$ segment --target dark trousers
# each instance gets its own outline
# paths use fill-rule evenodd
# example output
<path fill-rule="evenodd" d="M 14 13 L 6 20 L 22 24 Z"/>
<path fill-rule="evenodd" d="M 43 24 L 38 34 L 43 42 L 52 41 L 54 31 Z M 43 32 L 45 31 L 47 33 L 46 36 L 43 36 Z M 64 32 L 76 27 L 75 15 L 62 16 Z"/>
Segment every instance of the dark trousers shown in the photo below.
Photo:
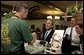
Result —
<path fill-rule="evenodd" d="M 62 54 L 73 54 L 71 52 L 78 50 L 80 50 L 80 47 L 78 46 L 68 45 L 70 46 L 66 46 L 62 48 Z"/>
<path fill-rule="evenodd" d="M 71 46 L 70 45 L 68 46 L 63 46 L 62 49 L 62 54 L 71 54 Z"/>
<path fill-rule="evenodd" d="M 80 46 L 77 46 L 71 45 L 71 52 L 72 52 L 76 50 L 80 50 Z"/>
<path fill-rule="evenodd" d="M 71 54 L 71 41 L 66 39 L 64 39 L 62 43 L 62 54 Z"/>

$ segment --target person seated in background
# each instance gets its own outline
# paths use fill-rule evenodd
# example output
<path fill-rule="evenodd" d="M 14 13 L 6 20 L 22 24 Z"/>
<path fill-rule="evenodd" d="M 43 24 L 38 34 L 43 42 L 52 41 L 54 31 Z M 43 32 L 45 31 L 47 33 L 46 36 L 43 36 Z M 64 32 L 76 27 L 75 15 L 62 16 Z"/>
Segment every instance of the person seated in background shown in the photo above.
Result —
<path fill-rule="evenodd" d="M 33 42 L 34 44 L 37 39 L 37 36 L 35 31 L 32 31 L 31 34 L 33 38 L 31 42 L 31 45 L 33 45 Z"/>
<path fill-rule="evenodd" d="M 79 37 L 81 33 L 79 25 L 77 25 L 77 22 L 75 18 L 72 18 L 70 22 L 70 27 L 67 28 L 65 32 L 62 44 L 62 53 L 65 54 L 73 54 L 71 52 L 75 51 L 80 49 L 79 45 L 80 47 L 80 38 Z"/>
<path fill-rule="evenodd" d="M 32 45 L 36 40 L 40 40 L 41 35 L 41 31 L 40 28 L 36 28 L 36 30 L 35 31 L 31 31 L 32 37 L 33 35 L 33 38 L 31 42 Z"/>
<path fill-rule="evenodd" d="M 41 32 L 40 28 L 37 27 L 35 32 L 37 36 L 37 40 L 40 40 L 41 36 Z"/>
<path fill-rule="evenodd" d="M 46 21 L 45 26 L 46 30 L 43 31 L 41 39 L 42 40 L 49 42 L 50 42 L 50 38 L 51 39 L 54 32 L 53 27 L 53 20 L 49 19 L 47 20 Z"/>

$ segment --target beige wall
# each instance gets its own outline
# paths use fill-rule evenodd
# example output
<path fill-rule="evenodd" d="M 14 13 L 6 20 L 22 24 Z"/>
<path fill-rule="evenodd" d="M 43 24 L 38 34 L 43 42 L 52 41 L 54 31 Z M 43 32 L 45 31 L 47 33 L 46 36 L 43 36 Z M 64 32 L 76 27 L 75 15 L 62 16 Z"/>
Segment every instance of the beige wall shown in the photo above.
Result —
<path fill-rule="evenodd" d="M 41 19 L 43 20 L 24 20 L 31 26 L 33 23 L 35 26 L 35 28 L 38 27 L 42 30 L 43 24 L 45 23 L 46 19 Z M 60 20 L 54 20 L 54 27 L 55 29 L 55 25 L 62 25 L 60 24 L 67 26 L 68 26 L 70 25 L 65 22 L 66 21 Z M 83 27 L 81 30 L 83 34 Z"/>
<path fill-rule="evenodd" d="M 25 20 L 30 26 L 31 28 L 31 25 L 35 25 L 35 28 L 39 27 L 42 31 L 42 29 L 43 25 L 47 19 L 43 19 L 39 20 Z M 61 25 L 62 24 L 68 26 L 65 24 L 67 23 L 61 20 L 53 20 L 54 22 L 54 27 L 55 29 L 55 25 Z M 2 21 L 6 19 L 2 18 Z"/>
<path fill-rule="evenodd" d="M 35 28 L 38 27 L 42 30 L 42 26 L 45 21 L 46 20 L 24 20 L 30 25 L 35 25 Z"/>
<path fill-rule="evenodd" d="M 38 27 L 42 30 L 42 27 L 46 20 L 47 19 L 44 19 L 40 20 L 24 20 L 30 25 L 34 24 L 36 29 L 37 26 Z M 66 23 L 64 21 L 60 20 L 54 20 L 54 27 L 55 29 L 55 25 L 62 25 L 60 24 L 66 25 Z"/>

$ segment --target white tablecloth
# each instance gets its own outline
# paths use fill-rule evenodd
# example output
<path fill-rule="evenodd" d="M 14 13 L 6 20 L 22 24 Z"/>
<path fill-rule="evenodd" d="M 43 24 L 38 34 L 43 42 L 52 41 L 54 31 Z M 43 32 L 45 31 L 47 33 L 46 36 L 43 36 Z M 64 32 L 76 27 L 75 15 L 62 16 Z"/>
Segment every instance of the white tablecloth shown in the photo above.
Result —
<path fill-rule="evenodd" d="M 31 45 L 28 45 L 28 43 L 25 43 L 25 50 L 27 53 L 34 54 L 41 54 L 45 48 L 46 47 L 40 46 L 42 45 L 38 46 L 35 46 L 35 47 Z"/>

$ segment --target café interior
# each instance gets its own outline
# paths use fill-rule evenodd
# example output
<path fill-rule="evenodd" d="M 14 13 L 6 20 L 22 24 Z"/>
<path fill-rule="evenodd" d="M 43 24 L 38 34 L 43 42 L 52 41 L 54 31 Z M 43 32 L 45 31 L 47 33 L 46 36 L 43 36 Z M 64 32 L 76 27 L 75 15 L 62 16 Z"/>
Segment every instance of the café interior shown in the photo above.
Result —
<path fill-rule="evenodd" d="M 76 50 L 70 53 L 75 54 L 83 54 L 83 1 L 1 1 L 1 25 L 3 21 L 7 19 L 10 19 L 13 13 L 14 14 L 16 13 L 15 9 L 17 5 L 22 4 L 26 4 L 28 7 L 28 12 L 27 12 L 28 14 L 24 21 L 25 21 L 30 29 L 28 30 L 30 31 L 33 38 L 32 41 L 33 39 L 33 44 L 31 45 L 25 42 L 24 43 L 24 49 L 26 50 L 23 50 L 27 53 L 32 54 L 62 54 L 64 53 L 62 52 L 66 50 L 63 50 L 64 48 L 67 49 L 64 46 L 63 49 L 62 48 L 63 44 L 67 44 L 62 42 L 64 41 L 62 40 L 66 40 L 62 37 L 64 37 L 65 32 L 68 27 L 70 27 L 70 24 L 69 24 L 72 18 L 75 17 L 76 20 L 78 25 L 79 25 L 81 32 L 81 36 L 79 46 L 79 50 Z M 41 40 L 43 34 L 42 34 L 46 28 L 45 26 L 47 25 L 48 28 L 48 24 L 46 20 L 49 20 L 47 21 L 52 20 L 53 22 L 53 29 L 54 31 L 49 42 L 48 42 L 45 40 Z M 2 44 L 1 51 L 4 52 L 3 50 L 3 46 Z M 69 48 L 67 51 L 70 50 Z M 65 52 L 65 53 L 66 54 L 68 52 Z M 2 40 L 1 41 L 2 43 Z"/>

